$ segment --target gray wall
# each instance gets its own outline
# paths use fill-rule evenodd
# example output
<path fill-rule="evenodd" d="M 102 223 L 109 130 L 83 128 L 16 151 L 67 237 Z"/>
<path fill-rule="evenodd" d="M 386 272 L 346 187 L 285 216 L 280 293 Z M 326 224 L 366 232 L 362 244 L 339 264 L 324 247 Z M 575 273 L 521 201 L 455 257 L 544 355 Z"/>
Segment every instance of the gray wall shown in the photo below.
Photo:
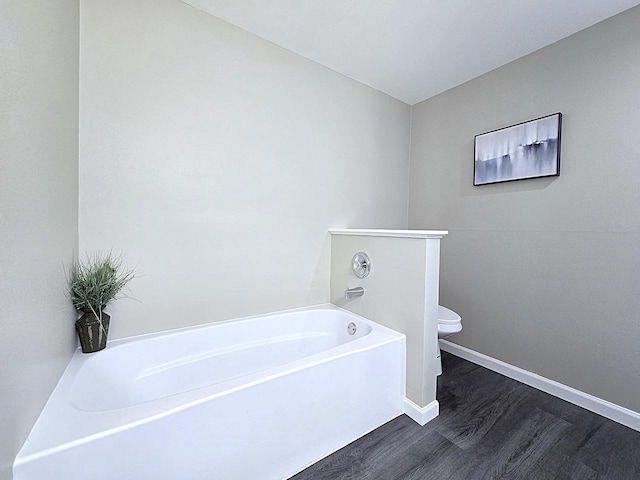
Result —
<path fill-rule="evenodd" d="M 631 409 L 640 412 L 640 294 L 640 134 L 640 7 L 637 7 L 413 107 L 409 222 L 410 228 L 447 228 L 451 234 L 442 241 L 440 302 L 461 313 L 464 330 L 451 341 Z M 560 111 L 564 114 L 561 177 L 473 187 L 473 135 Z"/>
<path fill-rule="evenodd" d="M 140 301 L 114 301 L 110 337 L 114 338 L 320 303 L 329 302 L 330 228 L 365 226 L 407 228 L 410 106 L 176 0 L 93 0 L 82 2 L 80 149 L 80 252 L 99 250 L 123 251 L 130 264 L 136 264 L 144 276 L 131 282 L 132 295 Z"/>
<path fill-rule="evenodd" d="M 78 248 L 77 220 L 78 112 L 78 82 L 79 6 L 77 0 L 41 1 L 3 1 L 0 5 L 0 161 L 0 381 L 0 480 L 10 479 L 13 460 L 67 363 L 76 344 L 73 326 L 74 314 L 66 297 L 63 264 L 69 264 Z"/>
<path fill-rule="evenodd" d="M 386 326 L 406 335 L 406 396 L 420 407 L 425 407 L 436 399 L 436 364 L 437 307 L 438 289 L 427 290 L 425 286 L 431 284 L 429 277 L 438 279 L 438 254 L 433 255 L 433 248 L 437 251 L 439 239 L 407 238 L 351 234 L 347 235 L 333 234 L 331 240 L 331 303 Z M 359 251 L 365 251 L 370 257 L 374 269 L 367 278 L 360 279 L 354 275 L 351 265 L 352 256 Z M 362 286 L 366 292 L 363 297 L 345 300 L 345 288 Z M 425 344 L 424 338 L 432 338 L 433 342 Z"/>

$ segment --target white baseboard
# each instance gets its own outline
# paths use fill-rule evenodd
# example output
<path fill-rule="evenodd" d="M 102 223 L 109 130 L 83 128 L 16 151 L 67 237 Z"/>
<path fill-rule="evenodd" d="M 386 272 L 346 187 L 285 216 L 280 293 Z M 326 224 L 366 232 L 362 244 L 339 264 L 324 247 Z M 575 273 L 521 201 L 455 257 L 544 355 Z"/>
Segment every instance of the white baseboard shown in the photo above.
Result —
<path fill-rule="evenodd" d="M 439 340 L 441 349 L 479 365 L 562 399 L 636 430 L 640 432 L 640 413 L 636 412 L 581 391 L 496 359 L 446 340 Z"/>
<path fill-rule="evenodd" d="M 422 426 L 438 416 L 439 412 L 439 404 L 437 400 L 432 401 L 426 407 L 420 407 L 416 404 L 407 398 L 404 398 L 404 412 L 417 423 Z"/>

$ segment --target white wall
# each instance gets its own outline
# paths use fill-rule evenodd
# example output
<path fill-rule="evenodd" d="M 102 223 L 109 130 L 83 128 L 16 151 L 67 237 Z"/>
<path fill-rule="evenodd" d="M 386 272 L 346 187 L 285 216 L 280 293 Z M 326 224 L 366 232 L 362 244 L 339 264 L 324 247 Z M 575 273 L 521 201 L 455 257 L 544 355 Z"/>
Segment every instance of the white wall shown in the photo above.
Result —
<path fill-rule="evenodd" d="M 406 228 L 410 106 L 276 46 L 176 0 L 149 1 L 82 1 L 81 17 L 80 252 L 111 249 L 123 253 L 145 276 L 131 283 L 133 294 L 141 303 L 122 299 L 114 305 L 111 338 L 295 307 L 329 301 L 329 227 L 369 227 Z"/>
<path fill-rule="evenodd" d="M 442 244 L 441 269 L 441 303 L 462 314 L 463 331 L 449 340 L 477 351 L 631 409 L 640 412 L 640 295 L 640 152 L 638 144 L 640 125 L 640 7 L 635 8 L 413 107 L 409 226 L 413 228 L 447 228 L 451 233 Z M 473 187 L 473 147 L 474 135 L 559 111 L 563 113 L 561 177 Z"/>
<path fill-rule="evenodd" d="M 77 216 L 78 180 L 78 80 L 79 6 L 77 0 L 35 1 L 3 1 L 0 5 L 0 150 L 0 324 L 0 480 L 10 480 L 13 461 L 68 361 L 76 344 L 74 329 L 75 314 L 65 293 L 66 286 L 63 265 L 69 265 L 78 246 Z"/>

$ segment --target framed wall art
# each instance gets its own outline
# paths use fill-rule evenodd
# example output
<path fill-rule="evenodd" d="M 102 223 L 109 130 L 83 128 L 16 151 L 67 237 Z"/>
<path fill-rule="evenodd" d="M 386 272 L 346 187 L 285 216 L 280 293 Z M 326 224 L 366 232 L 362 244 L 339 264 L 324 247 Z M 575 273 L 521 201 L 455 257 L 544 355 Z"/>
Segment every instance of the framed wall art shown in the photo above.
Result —
<path fill-rule="evenodd" d="M 560 172 L 560 150 L 562 113 L 556 113 L 551 115 L 475 136 L 474 151 L 474 185 L 479 185 L 550 176 L 558 176 Z"/>

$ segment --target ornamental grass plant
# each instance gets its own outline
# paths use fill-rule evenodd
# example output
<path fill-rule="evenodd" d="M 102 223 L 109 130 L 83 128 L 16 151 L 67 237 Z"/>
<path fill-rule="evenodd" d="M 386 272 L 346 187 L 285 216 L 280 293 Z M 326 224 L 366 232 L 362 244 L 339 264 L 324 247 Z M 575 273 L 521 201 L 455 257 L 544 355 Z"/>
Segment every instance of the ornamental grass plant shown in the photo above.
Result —
<path fill-rule="evenodd" d="M 103 311 L 108 304 L 115 299 L 128 296 L 121 294 L 122 289 L 135 277 L 135 270 L 126 268 L 121 256 L 115 256 L 110 252 L 104 254 L 98 253 L 87 255 L 86 260 L 74 262 L 70 270 L 69 287 L 70 298 L 75 308 L 84 313 L 92 313 L 102 324 L 102 317 Z"/>

